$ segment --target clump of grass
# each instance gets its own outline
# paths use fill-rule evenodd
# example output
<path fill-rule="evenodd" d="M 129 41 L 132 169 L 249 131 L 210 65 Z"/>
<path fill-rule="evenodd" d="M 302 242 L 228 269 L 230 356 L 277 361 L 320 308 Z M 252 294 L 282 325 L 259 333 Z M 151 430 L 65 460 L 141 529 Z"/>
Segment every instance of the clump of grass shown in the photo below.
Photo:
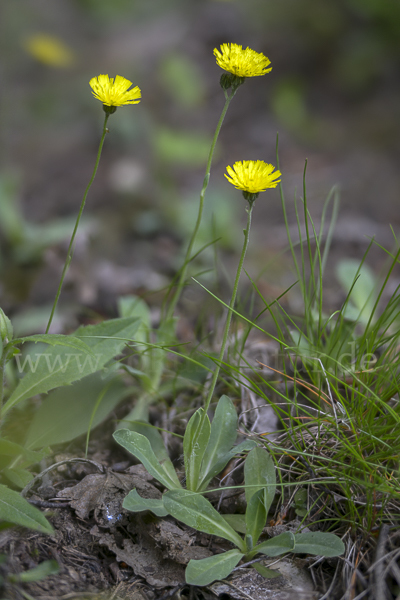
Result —
<path fill-rule="evenodd" d="M 301 200 L 303 217 L 296 206 L 298 240 L 292 240 L 286 212 L 285 198 L 281 187 L 281 200 L 298 287 L 301 291 L 303 310 L 296 315 L 290 315 L 279 300 L 267 304 L 253 281 L 253 292 L 263 300 L 264 308 L 254 322 L 238 314 L 248 325 L 244 340 L 255 329 L 262 331 L 270 341 L 274 337 L 276 351 L 256 366 L 248 360 L 242 346 L 239 366 L 225 363 L 224 368 L 241 388 L 257 397 L 273 408 L 279 419 L 281 431 L 273 436 L 268 432 L 259 432 L 259 440 L 263 440 L 279 465 L 282 493 L 275 517 L 277 524 L 296 514 L 306 523 L 326 527 L 340 535 L 346 543 L 346 556 L 342 566 L 342 580 L 344 588 L 354 593 L 370 589 L 372 579 L 367 573 L 373 571 L 378 533 L 384 529 L 387 537 L 394 535 L 400 524 L 400 403 L 399 399 L 400 379 L 400 300 L 399 287 L 387 298 L 387 285 L 400 256 L 400 248 L 393 252 L 385 250 L 390 261 L 381 282 L 374 282 L 373 286 L 358 288 L 373 240 L 347 284 L 347 294 L 342 305 L 332 314 L 325 314 L 323 298 L 325 269 L 337 210 L 338 195 L 334 190 L 324 207 L 319 232 L 308 212 L 304 172 L 303 196 Z M 266 312 L 273 320 L 274 336 L 269 333 L 272 327 L 260 327 L 260 318 Z M 331 224 L 324 239 L 323 233 L 328 207 L 332 200 L 333 204 Z M 367 575 L 359 578 L 360 568 Z M 258 406 L 250 410 L 263 410 Z M 316 577 L 324 577 L 321 571 Z"/>

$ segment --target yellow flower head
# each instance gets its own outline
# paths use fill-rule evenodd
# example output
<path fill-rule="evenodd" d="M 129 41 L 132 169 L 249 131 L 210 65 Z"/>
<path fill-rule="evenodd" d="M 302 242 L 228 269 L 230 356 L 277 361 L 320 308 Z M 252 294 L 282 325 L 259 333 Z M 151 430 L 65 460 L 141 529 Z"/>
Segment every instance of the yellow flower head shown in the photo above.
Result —
<path fill-rule="evenodd" d="M 93 91 L 92 92 L 95 97 L 102 102 L 105 107 L 118 107 L 130 104 L 136 104 L 140 102 L 141 94 L 141 89 L 137 86 L 129 90 L 128 88 L 132 85 L 132 82 L 118 75 L 114 78 L 111 78 L 107 75 L 100 75 L 91 79 L 89 83 Z"/>
<path fill-rule="evenodd" d="M 237 189 L 250 194 L 257 194 L 269 188 L 275 188 L 281 180 L 278 179 L 281 175 L 280 171 L 273 172 L 275 167 L 260 160 L 254 161 L 238 161 L 234 163 L 233 168 L 227 165 L 227 174 L 224 175 L 233 186 Z"/>
<path fill-rule="evenodd" d="M 75 58 L 74 54 L 70 48 L 64 44 L 61 40 L 56 37 L 41 33 L 32 35 L 25 40 L 24 45 L 26 50 L 38 61 L 50 66 L 63 68 L 68 67 L 73 64 Z"/>
<path fill-rule="evenodd" d="M 221 45 L 221 52 L 216 47 L 213 52 L 216 58 L 217 64 L 223 69 L 238 77 L 251 77 L 264 75 L 272 70 L 272 68 L 267 68 L 271 61 L 263 54 L 256 52 L 248 47 L 244 50 L 241 45 L 230 43 L 225 43 Z"/>

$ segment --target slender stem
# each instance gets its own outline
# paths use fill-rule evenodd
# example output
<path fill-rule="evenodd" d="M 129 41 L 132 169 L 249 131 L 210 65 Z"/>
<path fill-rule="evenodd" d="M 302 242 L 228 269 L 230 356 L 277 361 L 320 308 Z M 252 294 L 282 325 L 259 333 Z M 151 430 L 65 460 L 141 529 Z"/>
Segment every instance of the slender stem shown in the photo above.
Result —
<path fill-rule="evenodd" d="M 0 360 L 0 427 L 1 429 L 3 415 L 2 414 L 3 405 L 4 387 L 5 368 L 6 364 L 7 350 L 6 352 L 3 348 L 3 354 Z"/>
<path fill-rule="evenodd" d="M 232 310 L 234 307 L 241 273 L 248 245 L 249 241 L 253 206 L 254 206 L 254 202 L 249 202 L 247 210 L 248 216 L 246 229 L 243 230 L 244 236 L 244 240 L 243 247 L 238 266 L 227 316 L 220 353 L 219 355 L 217 364 L 205 403 L 203 416 L 199 426 L 199 431 L 200 431 L 210 405 L 211 401 L 219 374 L 222 362 L 224 357 L 226 345 L 229 333 L 232 316 Z"/>
<path fill-rule="evenodd" d="M 77 218 L 68 249 L 67 254 L 60 281 L 47 326 L 46 333 L 49 331 L 59 299 L 65 276 L 72 258 L 74 249 L 74 242 L 80 221 L 85 205 L 87 196 L 96 175 L 107 130 L 107 122 L 110 114 L 106 113 L 104 121 L 102 136 L 100 142 L 94 169 L 90 180 L 85 190 Z"/>
<path fill-rule="evenodd" d="M 215 148 L 222 125 L 230 103 L 234 96 L 238 88 L 235 85 L 229 95 L 225 92 L 226 100 L 215 131 L 210 149 L 206 167 L 206 171 L 200 195 L 200 199 L 198 213 L 196 223 L 188 245 L 183 265 L 180 272 L 179 278 L 174 295 L 168 307 L 166 315 L 167 320 L 172 317 L 181 294 L 186 277 L 188 265 L 191 260 L 191 256 L 193 248 L 201 222 L 204 204 L 204 198 L 209 183 L 212 160 Z"/>

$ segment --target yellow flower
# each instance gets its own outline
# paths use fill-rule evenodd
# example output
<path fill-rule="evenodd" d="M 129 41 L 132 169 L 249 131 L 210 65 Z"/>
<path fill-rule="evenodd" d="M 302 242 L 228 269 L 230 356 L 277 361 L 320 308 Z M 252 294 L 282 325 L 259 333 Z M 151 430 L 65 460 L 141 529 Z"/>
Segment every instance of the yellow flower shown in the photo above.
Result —
<path fill-rule="evenodd" d="M 230 43 L 225 43 L 221 45 L 221 53 L 216 47 L 213 52 L 216 58 L 217 64 L 223 69 L 238 77 L 251 77 L 264 75 L 272 70 L 272 68 L 267 68 L 271 61 L 263 54 L 256 52 L 248 47 L 244 50 L 241 45 Z"/>
<path fill-rule="evenodd" d="M 59 67 L 67 67 L 73 64 L 75 57 L 73 52 L 62 41 L 55 37 L 45 34 L 36 34 L 27 38 L 24 43 L 26 50 L 38 61 L 50 66 Z"/>
<path fill-rule="evenodd" d="M 102 102 L 104 106 L 115 107 L 131 104 L 136 104 L 140 102 L 141 94 L 141 89 L 137 86 L 129 90 L 128 88 L 132 85 L 132 82 L 119 75 L 115 76 L 115 81 L 107 75 L 100 75 L 91 79 L 89 83 L 93 91 L 92 92 L 95 97 Z"/>
<path fill-rule="evenodd" d="M 278 179 L 281 175 L 280 171 L 273 172 L 275 167 L 260 160 L 255 161 L 238 161 L 234 163 L 233 168 L 227 165 L 227 170 L 228 174 L 224 174 L 228 181 L 238 189 L 251 194 L 257 194 L 269 188 L 275 188 L 281 180 Z"/>

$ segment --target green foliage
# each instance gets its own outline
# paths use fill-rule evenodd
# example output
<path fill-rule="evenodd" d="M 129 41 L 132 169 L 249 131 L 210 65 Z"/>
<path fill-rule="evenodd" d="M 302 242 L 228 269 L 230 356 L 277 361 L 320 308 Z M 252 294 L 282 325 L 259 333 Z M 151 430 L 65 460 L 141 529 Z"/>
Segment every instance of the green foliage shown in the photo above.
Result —
<path fill-rule="evenodd" d="M 27 467 L 40 461 L 47 453 L 34 451 L 48 445 L 62 443 L 85 433 L 102 421 L 127 393 L 127 389 L 119 378 L 111 373 L 106 377 L 100 375 L 99 371 L 104 369 L 133 337 L 140 324 L 138 317 L 111 320 L 97 325 L 81 327 L 71 336 L 44 334 L 12 339 L 12 325 L 2 312 L 5 333 L 2 337 L 5 343 L 0 363 L 1 396 L 3 392 L 5 364 L 15 356 L 17 361 L 21 358 L 16 347 L 27 342 L 48 344 L 48 351 L 36 354 L 37 359 L 34 364 L 30 353 L 23 357 L 23 365 L 31 367 L 20 381 L 2 408 L 2 417 L 7 413 L 8 428 L 19 418 L 15 410 L 13 415 L 11 409 L 34 395 L 56 388 L 44 401 L 34 415 L 24 446 L 0 437 L 0 470 L 4 478 L 14 486 L 22 489 L 33 478 Z M 53 531 L 51 526 L 41 512 L 30 504 L 16 492 L 0 484 L 0 520 L 48 533 Z M 34 345 L 32 353 L 37 349 Z"/>
<path fill-rule="evenodd" d="M 254 442 L 248 441 L 231 448 L 236 438 L 237 414 L 228 396 L 222 396 L 219 401 L 211 424 L 203 409 L 196 411 L 187 425 L 183 445 L 187 489 L 182 489 L 159 435 L 151 428 L 142 426 L 144 435 L 129 430 L 119 430 L 114 433 L 114 439 L 145 465 L 145 469 L 167 489 L 160 500 L 142 499 L 136 490 L 132 490 L 124 500 L 123 507 L 133 512 L 152 510 L 159 518 L 169 514 L 178 520 L 199 531 L 224 538 L 239 548 L 206 559 L 190 561 L 186 570 L 186 580 L 189 584 L 203 586 L 227 576 L 243 557 L 250 561 L 258 552 L 273 557 L 288 552 L 304 552 L 323 555 L 332 556 L 343 553 L 344 547 L 340 539 L 332 534 L 315 533 L 309 536 L 287 532 L 257 544 L 265 526 L 269 509 L 274 499 L 276 486 L 275 468 L 272 458 L 264 448 L 256 447 Z M 247 506 L 245 515 L 221 515 L 201 493 L 205 491 L 212 478 L 220 472 L 231 458 L 244 451 L 249 451 L 244 467 Z M 271 577 L 276 574 L 265 571 L 266 576 Z M 238 531 L 245 534 L 241 538 Z"/>
<path fill-rule="evenodd" d="M 51 348 L 49 352 L 38 354 L 36 363 L 28 362 L 32 369 L 27 372 L 3 407 L 3 415 L 8 412 L 11 408 L 23 400 L 58 387 L 64 386 L 92 374 L 101 369 L 116 355 L 120 353 L 128 341 L 133 337 L 139 326 L 139 321 L 135 318 L 109 320 L 98 325 L 91 325 L 79 328 L 68 341 L 66 346 Z M 74 337 L 78 340 L 78 344 L 83 341 L 91 349 L 85 354 L 71 354 L 70 346 L 74 346 Z M 80 344 L 77 349 L 83 351 Z M 58 336 L 59 340 L 63 336 Z M 25 337 L 24 341 L 28 341 Z"/>
<path fill-rule="evenodd" d="M 172 464 L 170 460 L 166 460 L 161 464 L 158 460 L 149 441 L 145 436 L 129 430 L 119 429 L 113 435 L 115 441 L 127 450 L 141 462 L 149 473 L 163 485 L 168 489 L 173 489 L 181 487 L 180 483 Z"/>
<path fill-rule="evenodd" d="M 0 484 L 0 519 L 7 522 L 32 529 L 49 534 L 53 533 L 52 527 L 40 510 L 30 504 L 18 493 L 10 489 L 4 485 Z"/>
<path fill-rule="evenodd" d="M 27 448 L 35 449 L 67 442 L 87 432 L 101 423 L 127 394 L 127 389 L 117 375 L 105 379 L 96 373 L 68 386 L 62 386 L 53 391 L 45 398 L 33 417 L 25 443 Z"/>
<path fill-rule="evenodd" d="M 176 318 L 164 319 L 156 331 L 152 331 L 149 306 L 138 296 L 129 295 L 119 299 L 119 311 L 122 317 L 140 318 L 140 325 L 135 335 L 135 344 L 129 348 L 139 357 L 139 368 L 135 369 L 128 365 L 123 366 L 127 372 L 140 381 L 142 389 L 134 407 L 117 427 L 117 429 L 126 428 L 137 431 L 134 421 L 148 421 L 148 407 L 157 400 L 166 363 L 166 357 L 165 346 L 174 344 L 176 338 L 175 334 Z"/>

